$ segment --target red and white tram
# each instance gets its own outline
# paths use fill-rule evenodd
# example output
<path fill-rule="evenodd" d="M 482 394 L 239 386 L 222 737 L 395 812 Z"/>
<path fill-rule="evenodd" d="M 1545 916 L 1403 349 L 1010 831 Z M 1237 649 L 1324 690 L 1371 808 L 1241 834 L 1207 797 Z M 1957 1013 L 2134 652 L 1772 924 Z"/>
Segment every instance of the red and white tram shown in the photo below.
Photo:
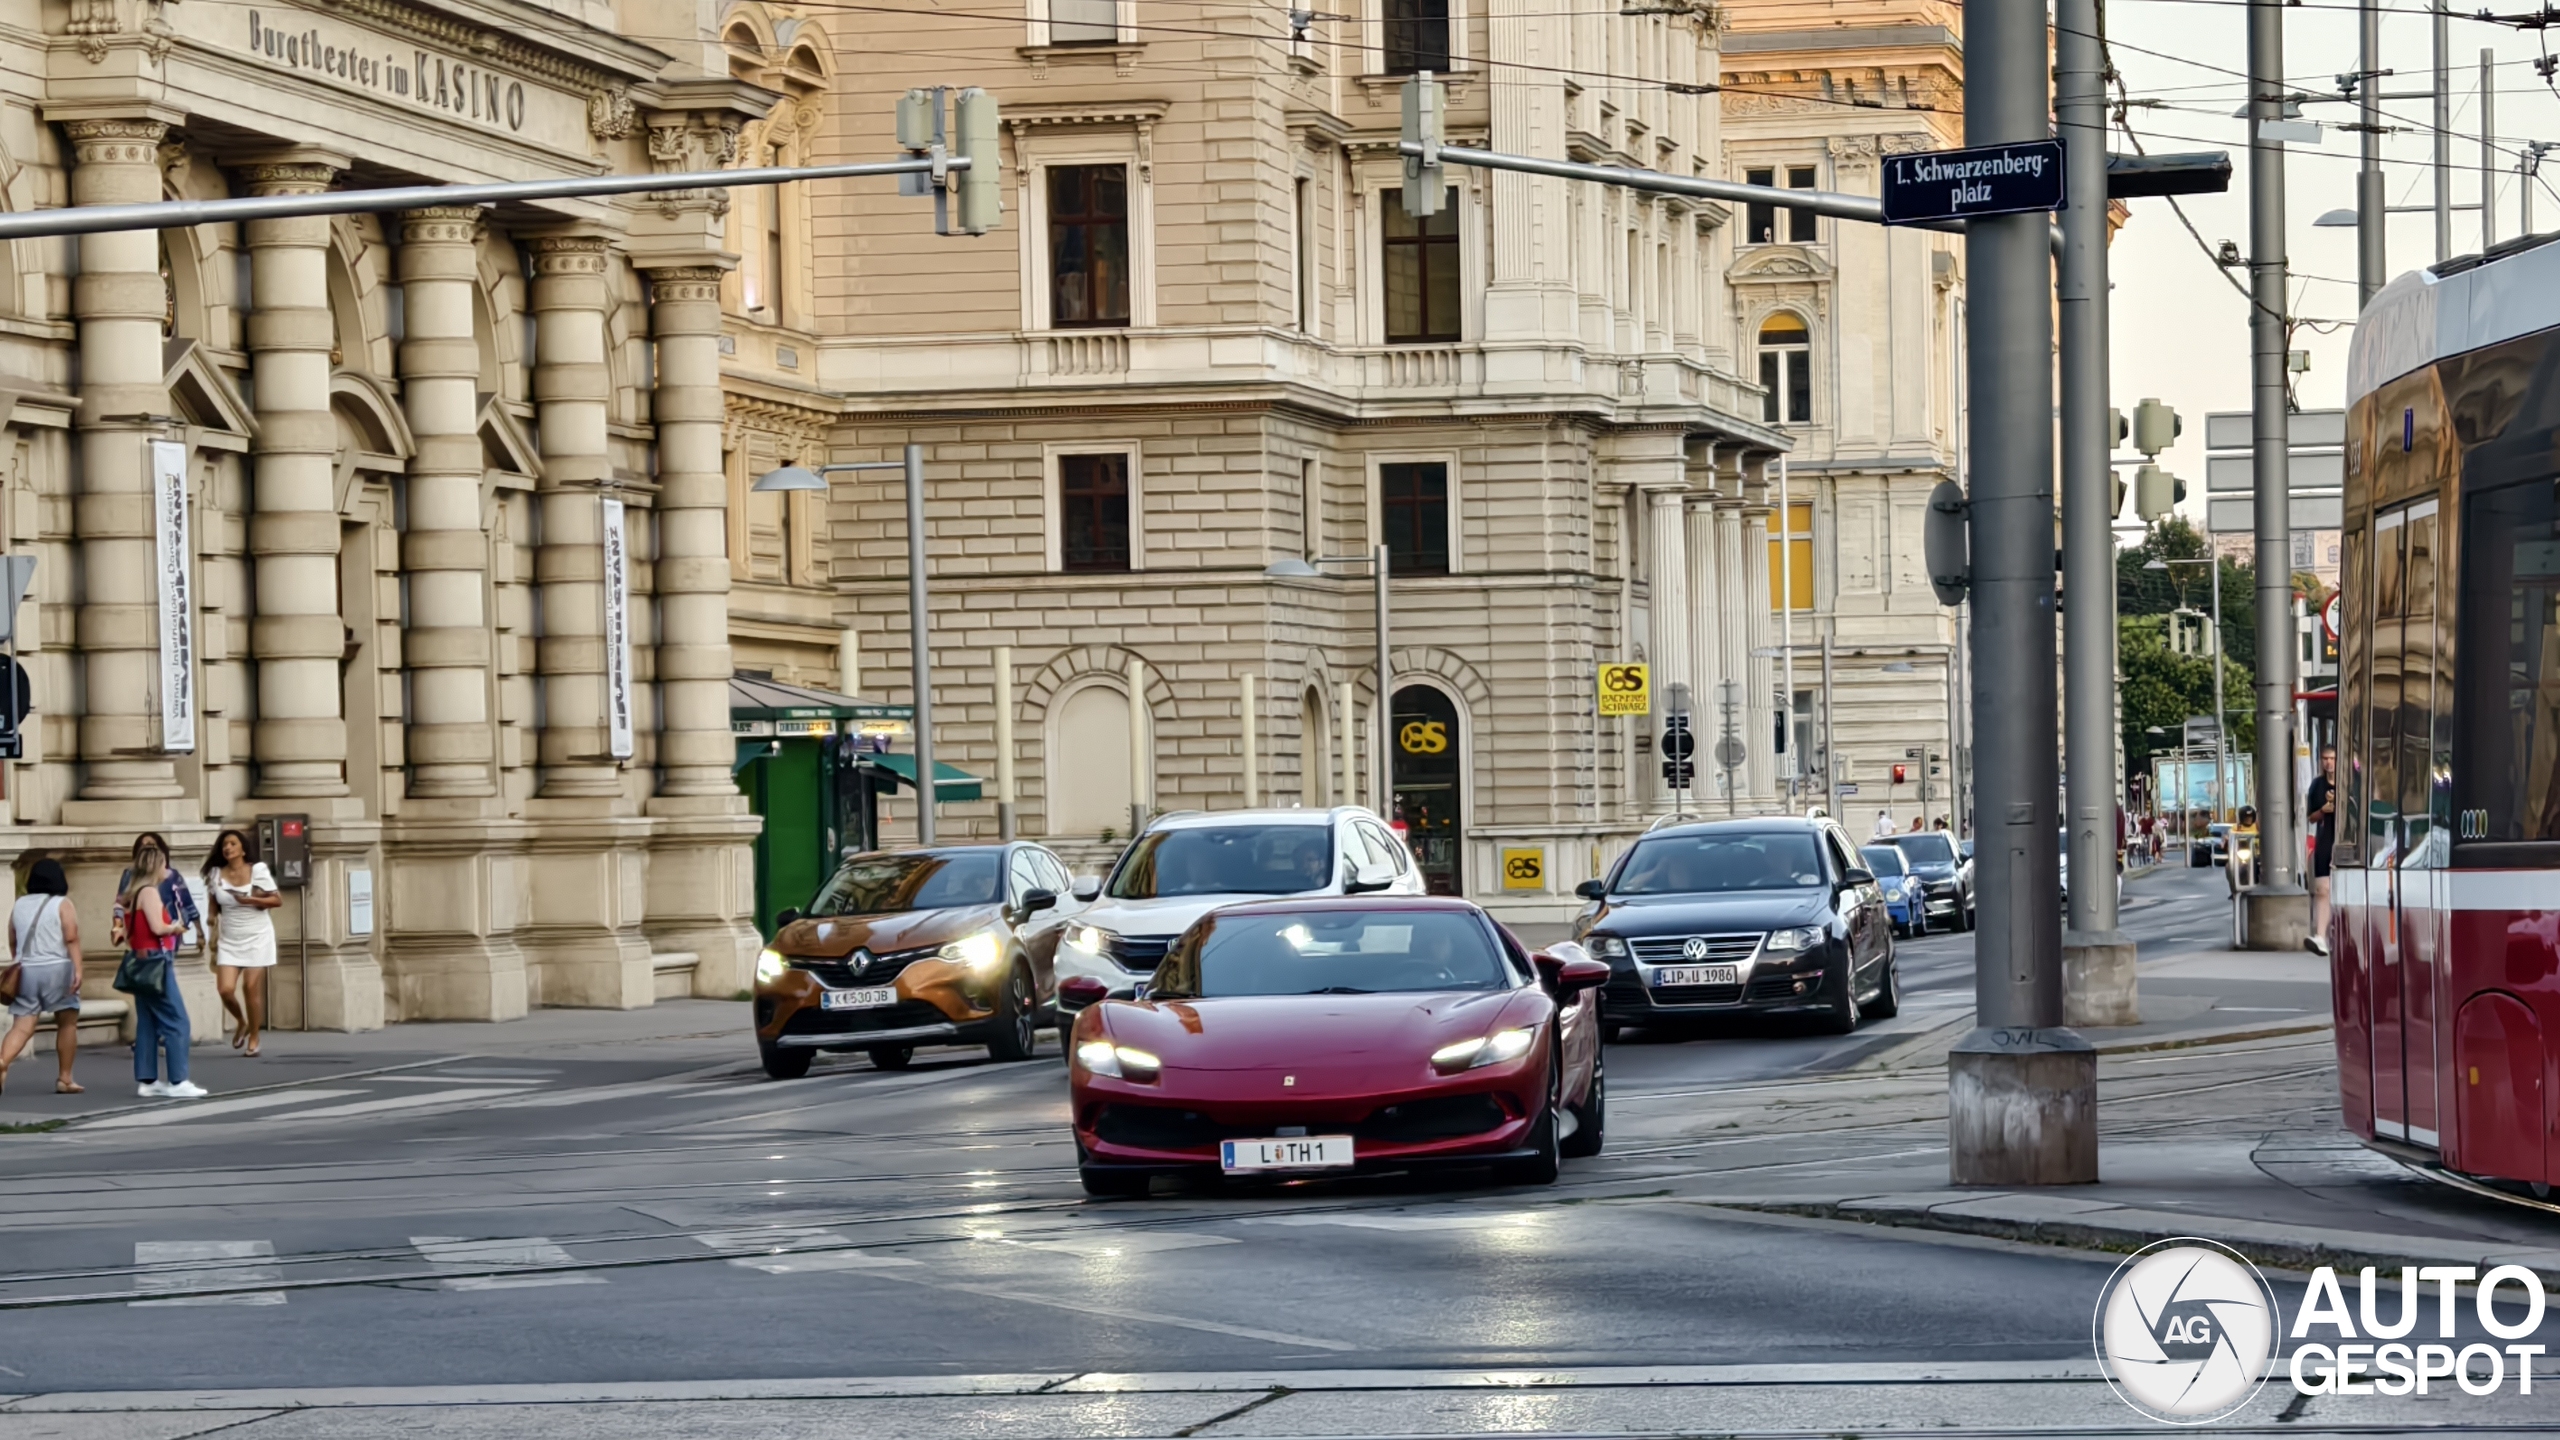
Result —
<path fill-rule="evenodd" d="M 2338 731 L 2340 802 L 2335 834 L 2331 944 L 2340 1086 L 2346 1124 L 2369 1142 L 2401 1153 L 2426 1152 L 2453 1171 L 2543 1189 L 2559 1178 L 2560 1032 L 2560 248 L 2544 235 L 2401 277 L 2375 297 L 2360 321 L 2350 363 Z"/>

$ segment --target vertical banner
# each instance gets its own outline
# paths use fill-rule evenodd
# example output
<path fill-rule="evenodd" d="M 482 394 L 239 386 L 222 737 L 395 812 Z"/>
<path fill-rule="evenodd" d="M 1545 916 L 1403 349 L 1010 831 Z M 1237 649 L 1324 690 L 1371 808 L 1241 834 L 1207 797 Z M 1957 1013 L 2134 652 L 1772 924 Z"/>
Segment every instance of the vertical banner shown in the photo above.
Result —
<path fill-rule="evenodd" d="M 195 648 L 192 629 L 193 593 L 190 554 L 191 545 L 187 489 L 187 448 L 176 441 L 151 441 L 150 446 L 155 535 L 161 714 L 160 752 L 183 755 L 195 751 L 197 697 L 194 686 Z"/>
<path fill-rule="evenodd" d="M 616 759 L 629 759 L 635 752 L 632 683 L 632 657 L 629 629 L 629 564 L 624 502 L 606 497 L 601 500 L 602 513 L 604 659 L 609 752 Z"/>

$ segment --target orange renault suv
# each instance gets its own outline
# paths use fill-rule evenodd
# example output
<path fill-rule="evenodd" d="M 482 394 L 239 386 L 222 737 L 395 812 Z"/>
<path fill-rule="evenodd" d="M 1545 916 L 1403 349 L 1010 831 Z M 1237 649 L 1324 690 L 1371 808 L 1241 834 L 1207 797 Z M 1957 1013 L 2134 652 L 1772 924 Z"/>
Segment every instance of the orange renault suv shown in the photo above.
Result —
<path fill-rule="evenodd" d="M 1054 1023 L 1053 957 L 1064 918 L 1079 907 L 1064 862 L 1042 846 L 1018 843 L 865 853 L 848 857 L 804 912 L 785 910 L 773 940 L 758 958 L 752 1012 L 763 1067 L 775 1079 L 804 1076 L 819 1050 L 865 1051 L 880 1069 L 904 1069 L 922 1044 L 984 1044 L 996 1061 L 1029 1059 L 1042 1030 Z"/>

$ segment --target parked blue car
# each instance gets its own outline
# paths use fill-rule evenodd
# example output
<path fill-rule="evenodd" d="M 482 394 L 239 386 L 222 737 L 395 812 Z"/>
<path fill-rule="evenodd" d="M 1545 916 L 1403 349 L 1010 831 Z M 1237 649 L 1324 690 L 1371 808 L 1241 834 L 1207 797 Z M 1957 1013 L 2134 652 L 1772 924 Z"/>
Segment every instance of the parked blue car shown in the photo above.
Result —
<path fill-rule="evenodd" d="M 1863 847 L 1861 853 L 1867 867 L 1875 874 L 1884 894 L 1889 914 L 1896 934 L 1906 936 L 1927 935 L 1926 898 L 1923 881 L 1915 874 L 1898 846 L 1882 843 Z"/>

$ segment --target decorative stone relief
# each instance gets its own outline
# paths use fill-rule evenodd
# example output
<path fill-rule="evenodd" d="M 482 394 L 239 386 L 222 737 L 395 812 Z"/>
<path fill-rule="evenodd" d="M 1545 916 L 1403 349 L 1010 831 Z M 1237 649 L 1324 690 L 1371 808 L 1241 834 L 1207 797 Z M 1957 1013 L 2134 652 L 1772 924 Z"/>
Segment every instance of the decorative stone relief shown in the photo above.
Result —
<path fill-rule="evenodd" d="M 72 0 L 65 32 L 77 38 L 77 46 L 83 57 L 93 64 L 102 63 L 107 53 L 106 37 L 120 33 L 121 27 L 114 0 Z"/>
<path fill-rule="evenodd" d="M 638 108 L 623 88 L 618 87 L 597 91 L 590 96 L 588 121 L 589 131 L 599 139 L 620 140 L 628 138 L 638 126 Z"/>

